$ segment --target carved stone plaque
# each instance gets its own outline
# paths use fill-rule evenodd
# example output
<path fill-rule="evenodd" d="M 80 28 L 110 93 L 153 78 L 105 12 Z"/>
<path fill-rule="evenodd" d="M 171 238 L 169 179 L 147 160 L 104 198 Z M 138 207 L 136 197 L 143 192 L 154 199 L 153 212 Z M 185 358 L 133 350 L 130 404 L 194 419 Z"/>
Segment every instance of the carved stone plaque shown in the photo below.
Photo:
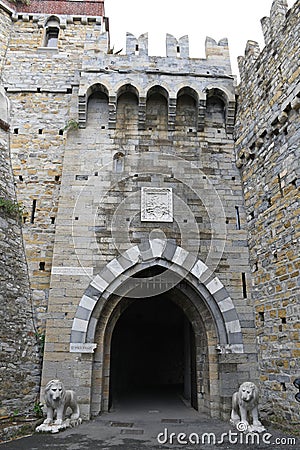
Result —
<path fill-rule="evenodd" d="M 173 222 L 173 209 L 172 188 L 162 188 L 142 187 L 141 194 L 141 221 L 148 222 Z"/>

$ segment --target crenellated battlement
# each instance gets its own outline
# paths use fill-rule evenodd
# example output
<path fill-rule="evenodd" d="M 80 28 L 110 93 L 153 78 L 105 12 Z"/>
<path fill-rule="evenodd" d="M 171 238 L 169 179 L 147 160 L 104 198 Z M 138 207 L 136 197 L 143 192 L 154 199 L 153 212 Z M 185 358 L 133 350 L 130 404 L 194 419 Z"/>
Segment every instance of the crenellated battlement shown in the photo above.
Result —
<path fill-rule="evenodd" d="M 168 33 L 166 36 L 166 58 L 189 58 L 189 38 L 187 34 L 178 39 Z M 210 37 L 207 37 L 205 43 L 205 51 L 206 59 L 230 62 L 228 42 L 227 38 L 221 39 L 218 43 Z M 126 55 L 130 56 L 134 55 L 139 56 L 148 56 L 148 33 L 143 34 L 136 38 L 132 33 L 127 33 L 126 38 Z"/>
<path fill-rule="evenodd" d="M 108 70 L 113 66 L 113 70 L 132 71 L 150 71 L 176 74 L 191 73 L 198 76 L 213 77 L 228 77 L 233 78 L 232 74 L 228 43 L 226 37 L 217 43 L 214 39 L 207 37 L 205 43 L 205 52 L 206 58 L 191 58 L 189 55 L 189 39 L 187 35 L 183 36 L 178 39 L 171 34 L 167 34 L 165 43 L 166 47 L 166 56 L 153 56 L 149 55 L 148 46 L 148 33 L 144 33 L 137 37 L 130 33 L 126 34 L 126 47 L 125 52 L 120 52 L 114 53 L 109 48 L 109 36 L 106 34 L 100 34 L 94 30 L 87 38 L 85 46 L 82 69 L 87 71 Z"/>
<path fill-rule="evenodd" d="M 299 376 L 299 203 L 300 69 L 298 64 L 300 0 L 288 11 L 286 0 L 274 0 L 268 17 L 261 19 L 266 47 L 261 51 L 257 42 L 248 40 L 244 56 L 239 58 L 241 82 L 237 87 L 231 71 L 228 41 L 206 37 L 204 58 L 190 58 L 189 37 L 166 34 L 166 56 L 149 55 L 147 32 L 137 36 L 127 32 L 126 47 L 118 52 L 110 42 L 108 20 L 104 14 L 104 0 L 29 0 L 0 0 L 0 195 L 0 252 L 4 254 L 0 266 L 0 307 L 1 352 L 0 415 L 10 415 L 16 408 L 25 413 L 31 411 L 39 389 L 41 371 L 36 345 L 44 352 L 42 386 L 58 374 L 77 390 L 83 419 L 94 417 L 113 406 L 120 387 L 137 385 L 181 387 L 195 409 L 229 420 L 232 394 L 243 380 L 261 381 L 264 419 L 292 428 L 299 418 L 299 409 L 289 394 L 294 379 Z M 10 208 L 22 204 L 22 233 L 18 214 Z M 220 348 L 235 353 L 225 360 Z"/>
<path fill-rule="evenodd" d="M 177 39 L 171 34 L 166 34 L 166 56 L 150 56 L 148 50 L 148 33 L 142 34 L 138 38 L 131 33 L 127 33 L 126 40 L 126 53 L 109 51 L 105 50 L 109 43 L 107 34 L 92 32 L 85 44 L 80 79 L 79 92 L 78 115 L 80 127 L 84 128 L 87 123 L 89 97 L 95 94 L 95 90 L 106 94 L 109 103 L 108 126 L 111 130 L 116 128 L 116 111 L 119 97 L 125 92 L 131 92 L 135 95 L 139 110 L 138 126 L 140 131 L 145 129 L 146 118 L 145 114 L 147 101 L 154 91 L 162 95 L 167 102 L 168 110 L 167 130 L 174 130 L 175 125 L 176 105 L 180 96 L 187 92 L 191 95 L 196 104 L 194 113 L 197 118 L 191 129 L 203 132 L 206 111 L 212 98 L 219 98 L 225 109 L 225 125 L 227 133 L 232 134 L 234 124 L 235 102 L 235 89 L 234 78 L 231 74 L 231 68 L 227 38 L 218 42 L 207 36 L 205 44 L 206 58 L 189 58 L 189 41 L 186 35 Z"/>
<path fill-rule="evenodd" d="M 126 37 L 126 54 L 129 56 L 133 55 L 148 56 L 148 33 L 145 33 L 141 35 L 137 38 L 132 34 L 127 32 Z"/>
<path fill-rule="evenodd" d="M 299 17 L 300 2 L 298 0 L 295 4 L 289 11 L 288 8 L 287 0 L 273 0 L 269 17 L 263 17 L 261 20 L 262 31 L 266 48 L 275 48 L 282 39 L 285 39 L 285 29 L 289 24 L 292 18 Z M 262 52 L 261 51 L 259 45 L 256 41 L 249 40 L 246 45 L 244 56 L 240 56 L 238 59 L 239 70 L 242 78 L 244 72 L 246 72 L 251 69 L 252 64 L 258 59 Z M 268 53 L 268 50 L 264 51 Z"/>
<path fill-rule="evenodd" d="M 245 129 L 244 133 L 239 133 L 237 144 L 239 160 L 237 164 L 241 165 L 248 161 L 250 154 L 252 159 L 262 146 L 262 135 L 263 142 L 267 142 L 279 133 L 285 133 L 287 125 L 287 117 L 293 115 L 293 111 L 299 111 L 299 82 L 300 70 L 296 57 L 299 53 L 299 35 L 300 1 L 298 0 L 288 12 L 286 0 L 275 0 L 272 5 L 270 16 L 262 20 L 266 44 L 265 48 L 261 51 L 257 42 L 249 40 L 246 45 L 245 56 L 238 59 L 241 78 L 241 83 L 238 89 L 240 95 L 243 99 L 242 127 Z M 250 130 L 245 124 L 252 124 Z M 251 150 L 245 148 L 245 141 Z M 248 158 L 241 158 L 241 155 L 248 155 Z"/>
<path fill-rule="evenodd" d="M 294 339 L 299 321 L 299 304 L 298 297 L 299 285 L 294 277 L 300 275 L 295 269 L 299 264 L 299 199 L 300 177 L 299 154 L 300 119 L 300 70 L 299 63 L 300 43 L 299 38 L 300 0 L 296 1 L 288 12 L 286 0 L 275 0 L 272 4 L 270 16 L 261 20 L 266 47 L 261 52 L 256 41 L 248 41 L 244 57 L 239 58 L 241 81 L 237 88 L 238 96 L 235 130 L 236 164 L 240 171 L 247 214 L 247 223 L 254 305 L 256 320 L 261 395 L 265 403 L 273 406 L 265 408 L 271 412 L 268 420 L 277 428 L 283 426 L 292 432 L 293 428 L 299 417 L 299 406 L 285 394 L 298 374 L 298 366 L 299 354 L 297 350 L 299 339 Z M 280 356 L 277 343 L 280 339 Z"/>

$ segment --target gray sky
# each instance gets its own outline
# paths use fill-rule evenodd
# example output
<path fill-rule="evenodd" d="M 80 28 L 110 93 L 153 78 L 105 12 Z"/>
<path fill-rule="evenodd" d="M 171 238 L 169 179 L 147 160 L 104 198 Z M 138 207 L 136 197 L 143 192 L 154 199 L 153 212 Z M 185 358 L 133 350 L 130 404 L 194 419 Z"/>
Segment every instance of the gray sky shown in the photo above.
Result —
<path fill-rule="evenodd" d="M 260 19 L 265 16 L 269 16 L 272 0 L 150 0 L 146 1 L 140 0 L 105 0 L 105 13 L 110 19 L 111 44 L 116 50 L 125 49 L 125 36 L 127 31 L 138 37 L 141 33 L 149 32 L 149 55 L 165 56 L 165 36 L 167 32 L 178 38 L 188 33 L 190 44 L 190 57 L 204 58 L 204 46 L 206 35 L 218 41 L 226 36 L 229 41 L 233 74 L 238 74 L 236 59 L 239 55 L 243 55 L 247 40 L 251 39 L 259 42 L 261 49 L 263 48 L 263 37 L 260 23 Z M 290 8 L 297 0 L 288 0 Z"/>

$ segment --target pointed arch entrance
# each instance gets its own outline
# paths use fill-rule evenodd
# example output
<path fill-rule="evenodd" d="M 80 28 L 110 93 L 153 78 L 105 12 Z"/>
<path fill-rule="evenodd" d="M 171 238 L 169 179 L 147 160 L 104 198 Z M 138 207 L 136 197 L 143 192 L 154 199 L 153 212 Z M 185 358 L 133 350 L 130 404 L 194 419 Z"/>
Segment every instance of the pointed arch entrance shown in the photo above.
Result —
<path fill-rule="evenodd" d="M 133 247 L 107 265 L 93 280 L 82 298 L 74 319 L 71 336 L 71 343 L 96 343 L 97 347 L 93 356 L 92 369 L 90 414 L 96 415 L 103 411 L 107 411 L 114 394 L 113 390 L 118 384 L 112 372 L 122 361 L 115 362 L 113 352 L 122 339 L 122 326 L 128 326 L 136 311 L 143 311 L 142 302 L 148 307 L 155 301 L 157 306 L 151 311 L 152 316 L 163 310 L 165 329 L 172 323 L 166 319 L 172 308 L 190 328 L 190 332 L 194 337 L 194 345 L 184 337 L 184 330 L 181 344 L 181 348 L 187 347 L 180 360 L 178 352 L 174 357 L 182 365 L 173 381 L 180 382 L 183 393 L 190 395 L 190 400 L 194 407 L 200 409 L 205 406 L 209 408 L 212 416 L 218 416 L 221 399 L 219 353 L 244 353 L 240 323 L 233 303 L 227 291 L 219 280 L 202 261 L 172 243 L 155 239 L 146 245 Z M 172 378 L 169 370 L 156 377 L 156 383 Z M 136 376 L 139 380 L 146 368 L 144 363 L 143 367 L 132 366 L 137 371 Z M 158 359 L 152 360 L 153 364 L 159 364 L 163 367 L 163 354 L 159 353 Z M 171 348 L 167 330 L 163 336 Z M 127 352 L 131 351 L 130 343 L 127 341 Z M 195 360 L 194 368 L 188 360 Z M 131 376 L 127 373 L 127 386 Z M 190 369 L 190 376 L 186 375 Z M 187 351 L 188 346 L 192 347 Z"/>

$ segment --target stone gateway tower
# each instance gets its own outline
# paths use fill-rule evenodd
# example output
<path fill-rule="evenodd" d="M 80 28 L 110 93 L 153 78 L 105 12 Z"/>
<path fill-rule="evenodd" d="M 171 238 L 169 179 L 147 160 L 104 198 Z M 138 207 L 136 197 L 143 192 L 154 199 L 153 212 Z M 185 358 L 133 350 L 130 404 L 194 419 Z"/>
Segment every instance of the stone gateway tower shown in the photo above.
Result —
<path fill-rule="evenodd" d="M 263 393 L 283 414 L 297 420 L 296 407 L 284 407 L 293 397 L 289 384 L 298 373 L 287 366 L 284 380 L 278 375 L 275 382 L 285 383 L 285 392 L 271 396 L 262 363 L 264 343 L 270 336 L 269 330 L 257 329 L 257 323 L 270 302 L 256 299 L 261 280 L 253 269 L 253 250 L 258 241 L 260 222 L 250 222 L 249 215 L 255 205 L 255 196 L 248 195 L 255 176 L 269 177 L 267 170 L 261 175 L 252 156 L 256 141 L 245 109 L 249 79 L 244 75 L 239 89 L 240 99 L 236 105 L 237 91 L 231 70 L 227 40 L 205 39 L 206 59 L 190 59 L 188 37 L 166 36 L 166 57 L 149 56 L 147 34 L 136 37 L 128 33 L 125 54 L 114 54 L 109 45 L 108 21 L 104 13 L 104 2 L 99 0 L 67 1 L 34 1 L 29 4 L 1 3 L 1 31 L 4 37 L 1 45 L 3 98 L 10 104 L 9 115 L 0 124 L 9 138 L 10 157 L 18 202 L 22 204 L 22 228 L 31 292 L 27 291 L 38 336 L 46 335 L 40 386 L 57 377 L 77 392 L 83 417 L 87 419 L 109 409 L 128 390 L 167 388 L 181 393 L 196 410 L 208 410 L 212 417 L 228 418 L 232 394 L 243 381 L 260 382 Z M 296 95 L 296 76 L 282 88 L 282 103 Z M 296 122 L 291 129 L 293 134 L 299 131 L 299 109 L 286 107 Z M 296 352 L 299 333 L 296 321 L 291 323 Z M 290 13 L 293 28 L 299 7 L 298 1 Z M 261 121 L 267 121 L 267 98 L 261 109 Z M 295 161 L 294 189 L 297 193 L 297 165 Z M 279 2 L 273 2 L 273 15 L 278 14 Z M 292 224 L 296 216 L 296 207 L 290 218 Z M 282 299 L 281 310 L 290 305 Z"/>

